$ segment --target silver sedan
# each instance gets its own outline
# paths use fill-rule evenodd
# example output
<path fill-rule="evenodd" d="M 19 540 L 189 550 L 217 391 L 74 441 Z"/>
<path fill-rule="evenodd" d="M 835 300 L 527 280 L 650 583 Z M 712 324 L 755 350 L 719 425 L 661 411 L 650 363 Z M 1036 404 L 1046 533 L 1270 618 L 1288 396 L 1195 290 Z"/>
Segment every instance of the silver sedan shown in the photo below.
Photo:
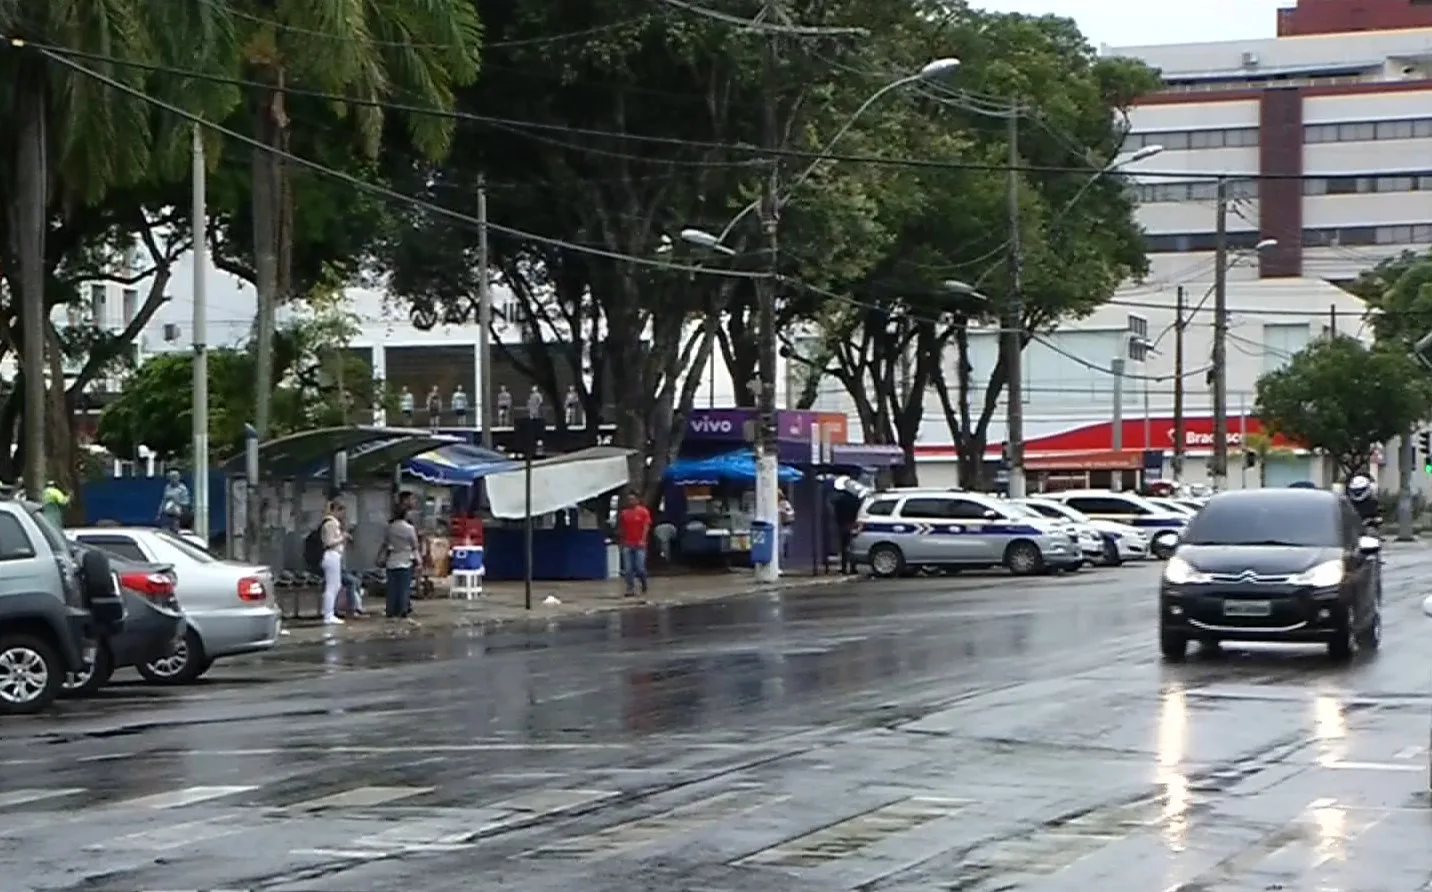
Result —
<path fill-rule="evenodd" d="M 187 685 L 203 675 L 217 659 L 267 650 L 273 647 L 280 637 L 281 613 L 274 595 L 274 579 L 270 568 L 219 559 L 187 539 L 164 530 L 140 527 L 96 527 L 65 530 L 68 538 L 127 560 L 171 565 L 177 578 L 176 593 L 188 626 L 183 641 L 174 654 L 137 667 L 143 678 L 154 683 Z"/>

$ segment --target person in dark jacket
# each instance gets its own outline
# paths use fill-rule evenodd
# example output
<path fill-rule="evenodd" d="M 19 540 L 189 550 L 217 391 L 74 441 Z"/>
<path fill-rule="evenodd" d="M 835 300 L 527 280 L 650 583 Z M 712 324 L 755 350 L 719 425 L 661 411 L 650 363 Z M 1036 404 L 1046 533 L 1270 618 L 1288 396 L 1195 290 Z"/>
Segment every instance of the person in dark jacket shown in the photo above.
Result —
<path fill-rule="evenodd" d="M 840 573 L 845 574 L 853 574 L 857 572 L 851 551 L 851 546 L 854 535 L 854 530 L 861 502 L 859 498 L 848 491 L 836 490 L 833 507 L 840 551 Z"/>

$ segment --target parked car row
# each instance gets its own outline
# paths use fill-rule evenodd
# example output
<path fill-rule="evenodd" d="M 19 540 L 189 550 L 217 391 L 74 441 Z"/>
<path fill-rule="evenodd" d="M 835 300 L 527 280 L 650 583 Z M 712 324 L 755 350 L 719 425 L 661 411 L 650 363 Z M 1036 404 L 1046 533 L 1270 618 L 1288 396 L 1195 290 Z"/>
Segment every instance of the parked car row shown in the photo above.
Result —
<path fill-rule="evenodd" d="M 272 575 L 267 568 L 221 560 L 177 535 L 150 528 L 100 528 L 60 531 L 44 516 L 39 505 L 19 499 L 0 499 L 0 714 L 33 713 L 47 708 L 57 697 L 86 695 L 105 685 L 117 669 L 133 667 L 150 684 L 182 684 L 196 681 L 217 659 L 272 648 L 280 635 L 280 614 L 272 592 Z"/>
<path fill-rule="evenodd" d="M 1005 567 L 1017 575 L 1075 570 L 1090 564 L 1114 566 L 1151 557 L 1162 560 L 1171 556 L 1189 519 L 1198 512 L 1198 503 L 1148 499 L 1132 493 L 1092 490 L 1065 491 L 1016 500 L 958 490 L 913 488 L 888 490 L 870 494 L 861 505 L 851 546 L 856 563 L 868 565 L 875 576 L 889 578 L 923 571 Z"/>

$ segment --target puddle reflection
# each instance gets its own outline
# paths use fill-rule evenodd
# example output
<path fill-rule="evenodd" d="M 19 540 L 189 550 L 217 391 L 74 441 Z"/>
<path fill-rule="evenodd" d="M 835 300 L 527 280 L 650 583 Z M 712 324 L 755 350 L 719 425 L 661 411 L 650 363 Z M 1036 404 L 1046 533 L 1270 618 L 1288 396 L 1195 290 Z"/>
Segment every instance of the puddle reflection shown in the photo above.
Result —
<path fill-rule="evenodd" d="M 1172 852 L 1182 852 L 1186 849 L 1188 830 L 1188 812 L 1190 805 L 1190 784 L 1183 767 L 1188 745 L 1189 717 L 1186 694 L 1182 686 L 1171 686 L 1164 691 L 1161 701 L 1158 726 L 1156 782 L 1164 787 L 1161 823 L 1163 840 Z"/>
<path fill-rule="evenodd" d="M 1323 799 L 1312 802 L 1312 815 L 1316 827 L 1317 837 L 1313 868 L 1330 861 L 1345 861 L 1347 852 L 1346 848 L 1348 829 L 1347 812 L 1339 806 L 1336 799 Z M 1319 892 L 1323 892 L 1328 887 L 1320 887 Z"/>
<path fill-rule="evenodd" d="M 1317 743 L 1317 754 L 1318 762 L 1323 765 L 1335 764 L 1346 759 L 1348 730 L 1345 704 L 1335 696 L 1321 694 L 1315 697 L 1313 705 L 1314 721 L 1314 736 Z"/>

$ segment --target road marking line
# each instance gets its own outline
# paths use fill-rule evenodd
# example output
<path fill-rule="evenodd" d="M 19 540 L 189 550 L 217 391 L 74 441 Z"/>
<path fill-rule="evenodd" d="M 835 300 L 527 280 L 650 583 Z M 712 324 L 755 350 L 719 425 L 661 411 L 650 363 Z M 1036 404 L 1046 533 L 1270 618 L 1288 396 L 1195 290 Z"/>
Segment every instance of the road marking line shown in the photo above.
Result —
<path fill-rule="evenodd" d="M 1409 746 L 1397 752 L 1392 758 L 1402 760 L 1408 760 L 1414 758 L 1425 751 L 1425 747 L 1413 745 L 1415 746 Z"/>
<path fill-rule="evenodd" d="M 644 846 L 660 840 L 689 833 L 697 829 L 753 812 L 763 807 L 787 801 L 790 796 L 773 794 L 758 789 L 746 789 L 723 792 L 704 800 L 686 804 L 657 814 L 608 827 L 591 834 L 557 842 L 523 853 L 520 857 L 559 859 L 576 859 L 610 855 Z"/>
<path fill-rule="evenodd" d="M 1331 761 L 1321 763 L 1321 767 L 1334 769 L 1351 770 L 1386 771 L 1395 772 L 1422 772 L 1427 770 L 1425 766 L 1394 763 L 1387 763 L 1352 761 Z"/>
<path fill-rule="evenodd" d="M 254 785 L 239 785 L 237 786 L 193 786 L 178 790 L 109 803 L 109 807 L 122 808 L 164 809 L 184 806 L 251 791 L 259 788 Z"/>
<path fill-rule="evenodd" d="M 765 866 L 795 868 L 817 867 L 858 853 L 891 837 L 913 830 L 934 821 L 951 817 L 972 804 L 973 800 L 920 796 L 915 796 L 889 803 L 733 861 L 734 866 Z"/>
<path fill-rule="evenodd" d="M 164 851 L 235 834 L 249 828 L 236 825 L 230 818 L 197 820 L 121 836 L 99 843 L 84 847 L 88 851 L 100 851 L 118 849 Z"/>
<path fill-rule="evenodd" d="M 22 789 L 0 794 L 0 809 L 28 804 L 41 801 L 75 795 L 85 792 L 85 788 L 47 789 Z"/>
<path fill-rule="evenodd" d="M 436 787 L 386 786 L 364 786 L 286 806 L 288 810 L 311 811 L 335 808 L 362 808 L 379 806 L 391 802 L 433 792 Z"/>
<path fill-rule="evenodd" d="M 235 757 L 289 755 L 307 753 L 353 755 L 377 755 L 412 754 L 414 749 L 410 746 L 297 745 L 284 747 L 243 748 L 195 748 L 163 754 L 172 758 L 187 756 Z M 487 742 L 489 743 L 424 745 L 421 750 L 427 754 L 501 752 L 576 752 L 629 751 L 637 748 L 637 744 L 605 743 L 531 743 Z M 745 751 L 750 750 L 750 745 L 737 743 L 703 742 L 694 740 L 683 745 L 696 750 Z M 131 758 L 126 754 L 114 758 Z"/>

